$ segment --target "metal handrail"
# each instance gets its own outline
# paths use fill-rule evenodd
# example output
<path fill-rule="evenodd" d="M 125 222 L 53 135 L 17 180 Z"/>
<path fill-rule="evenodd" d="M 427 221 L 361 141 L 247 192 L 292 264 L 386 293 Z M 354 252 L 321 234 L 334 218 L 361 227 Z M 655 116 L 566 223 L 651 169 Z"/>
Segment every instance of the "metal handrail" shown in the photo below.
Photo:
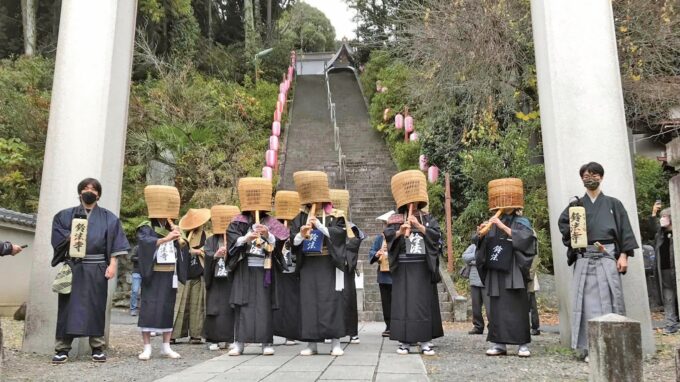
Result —
<path fill-rule="evenodd" d="M 338 153 L 338 163 L 340 175 L 346 188 L 347 183 L 345 169 L 345 157 L 342 152 L 341 142 L 340 137 L 340 129 L 337 123 L 336 110 L 336 104 L 332 102 L 332 95 L 330 89 L 330 84 L 329 79 L 328 72 L 325 73 L 325 78 L 327 90 L 327 94 L 328 106 L 330 115 L 330 119 L 333 126 L 334 142 L 335 149 Z"/>

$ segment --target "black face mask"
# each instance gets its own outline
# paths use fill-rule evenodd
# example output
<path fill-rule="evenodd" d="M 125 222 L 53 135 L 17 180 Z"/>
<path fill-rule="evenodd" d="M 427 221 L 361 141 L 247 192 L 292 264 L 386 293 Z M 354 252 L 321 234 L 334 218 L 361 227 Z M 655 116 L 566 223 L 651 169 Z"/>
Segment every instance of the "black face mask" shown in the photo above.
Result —
<path fill-rule="evenodd" d="M 597 189 L 600 185 L 600 181 L 594 180 L 584 180 L 583 183 L 585 188 L 592 191 Z"/>
<path fill-rule="evenodd" d="M 84 204 L 92 204 L 96 202 L 97 200 L 97 196 L 95 193 L 91 192 L 84 192 L 81 194 L 81 198 Z"/>

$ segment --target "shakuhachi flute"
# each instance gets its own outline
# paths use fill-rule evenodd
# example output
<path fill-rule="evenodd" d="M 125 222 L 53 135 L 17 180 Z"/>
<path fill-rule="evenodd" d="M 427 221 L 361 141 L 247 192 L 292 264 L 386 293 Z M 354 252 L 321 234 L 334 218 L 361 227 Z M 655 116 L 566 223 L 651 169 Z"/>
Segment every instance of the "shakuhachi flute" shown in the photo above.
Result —
<path fill-rule="evenodd" d="M 493 225 L 492 223 L 488 222 L 485 226 L 480 229 L 479 234 L 480 237 L 486 235 L 489 231 Z M 494 216 L 495 218 L 499 218 L 503 212 L 503 208 L 499 208 Z"/>
<path fill-rule="evenodd" d="M 408 214 L 406 218 L 406 223 L 409 224 L 409 228 L 406 230 L 405 235 L 406 237 L 410 236 L 411 231 L 410 227 L 410 223 L 408 223 L 409 219 L 413 216 L 413 209 L 414 205 L 413 203 L 409 203 L 409 207 Z"/>
<path fill-rule="evenodd" d="M 258 236 L 255 242 L 256 246 L 256 247 L 261 248 L 262 246 L 262 240 L 260 235 L 258 233 Z M 260 219 L 259 210 L 256 210 L 255 213 L 255 224 L 260 225 Z"/>
<path fill-rule="evenodd" d="M 315 217 L 316 209 L 316 203 L 312 203 L 312 205 L 309 212 L 307 220 L 306 225 L 309 225 L 312 218 Z M 308 240 L 309 240 L 311 236 L 311 232 L 307 234 L 306 234 L 304 238 Z"/>

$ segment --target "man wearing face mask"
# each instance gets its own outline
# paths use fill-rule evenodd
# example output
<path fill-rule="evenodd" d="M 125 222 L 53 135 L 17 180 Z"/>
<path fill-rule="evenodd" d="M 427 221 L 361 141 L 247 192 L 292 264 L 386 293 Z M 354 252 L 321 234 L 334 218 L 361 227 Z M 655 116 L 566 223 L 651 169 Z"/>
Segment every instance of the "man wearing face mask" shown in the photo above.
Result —
<path fill-rule="evenodd" d="M 572 281 L 572 348 L 576 349 L 587 363 L 588 355 L 587 321 L 591 319 L 609 313 L 625 315 L 622 281 L 620 274 L 625 274 L 628 266 L 628 257 L 635 255 L 633 250 L 639 247 L 623 204 L 617 199 L 603 194 L 600 187 L 604 176 L 604 169 L 599 163 L 591 162 L 582 166 L 579 171 L 586 193 L 578 202 L 585 208 L 588 245 L 585 249 L 571 249 L 571 238 L 569 220 L 569 206 L 564 210 L 559 219 L 559 226 L 564 245 L 568 247 L 568 265 L 574 264 L 574 271 Z"/>
<path fill-rule="evenodd" d="M 51 242 L 55 250 L 55 257 L 52 262 L 53 267 L 62 262 L 70 266 L 72 274 L 71 290 L 68 294 L 58 293 L 58 316 L 57 320 L 55 353 L 52 363 L 63 363 L 67 361 L 73 339 L 77 337 L 89 337 L 89 343 L 92 349 L 92 361 L 97 362 L 106 362 L 106 356 L 103 351 L 106 344 L 104 336 L 108 280 L 115 276 L 117 269 L 117 256 L 126 255 L 130 247 L 124 233 L 120 219 L 110 211 L 98 206 L 97 202 L 102 194 L 102 185 L 97 179 L 86 178 L 77 185 L 80 205 L 59 211 L 53 219 Z M 56 249 L 65 246 L 84 249 L 84 256 L 78 256 L 70 249 L 65 255 Z M 83 230 L 87 235 L 74 236 L 75 243 L 71 243 L 73 230 Z M 86 219 L 86 224 L 81 220 L 73 219 Z"/>
<path fill-rule="evenodd" d="M 659 220 L 657 217 L 661 208 L 661 202 L 656 202 L 653 207 L 652 215 L 649 219 L 650 228 L 656 231 L 655 241 L 656 264 L 659 283 L 662 292 L 665 318 L 665 326 L 663 330 L 663 334 L 672 334 L 677 332 L 679 324 L 677 306 L 676 280 L 675 273 L 673 244 L 672 231 L 671 208 L 662 209 Z"/>

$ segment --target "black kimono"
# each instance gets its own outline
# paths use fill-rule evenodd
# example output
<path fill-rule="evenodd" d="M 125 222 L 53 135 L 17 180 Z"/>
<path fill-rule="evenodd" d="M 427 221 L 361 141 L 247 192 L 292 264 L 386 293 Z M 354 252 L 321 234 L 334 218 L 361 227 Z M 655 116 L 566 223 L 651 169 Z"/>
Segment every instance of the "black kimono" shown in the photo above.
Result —
<path fill-rule="evenodd" d="M 346 335 L 344 313 L 344 303 L 342 291 L 336 290 L 337 276 L 336 270 L 346 271 L 346 235 L 344 218 L 327 215 L 325 219 L 319 218 L 328 230 L 330 237 L 323 236 L 323 255 L 303 254 L 303 243 L 293 245 L 292 249 L 297 261 L 297 270 L 300 276 L 300 291 L 301 311 L 300 321 L 301 329 L 300 340 L 308 342 L 322 342 L 326 339 L 337 339 Z M 300 228 L 306 224 L 308 215 L 305 211 L 299 213 L 292 222 L 290 231 L 291 241 L 300 232 Z M 341 275 L 342 280 L 344 284 L 344 275 Z"/>
<path fill-rule="evenodd" d="M 165 332 L 171 332 L 173 328 L 174 308 L 176 300 L 177 290 L 173 285 L 173 275 L 177 276 L 178 282 L 184 284 L 187 278 L 189 263 L 189 250 L 188 245 L 180 245 L 178 240 L 173 241 L 177 260 L 174 267 L 164 267 L 156 263 L 157 240 L 164 237 L 165 229 L 157 226 L 152 228 L 152 224 L 147 222 L 139 226 L 137 230 L 138 250 L 138 260 L 142 282 L 141 306 L 139 312 L 138 326 L 144 331 Z M 156 230 L 162 232 L 157 234 Z"/>
<path fill-rule="evenodd" d="M 214 256 L 218 249 L 225 244 L 222 233 L 212 236 L 207 239 L 204 247 L 205 253 L 205 260 L 204 277 L 206 289 L 206 315 L 203 327 L 203 335 L 207 342 L 217 343 L 222 342 L 233 343 L 234 339 L 235 313 L 229 302 L 233 282 L 231 273 L 226 277 L 215 277 L 215 269 L 219 259 Z"/>
<path fill-rule="evenodd" d="M 408 238 L 396 235 L 404 221 L 403 215 L 395 214 L 389 219 L 387 227 L 384 232 L 387 242 L 392 280 L 392 298 L 390 330 L 390 339 L 409 344 L 419 342 L 427 342 L 434 338 L 443 337 L 443 330 L 438 298 L 437 283 L 440 279 L 438 266 L 439 244 L 441 234 L 437 221 L 430 215 L 423 212 L 417 211 L 415 215 L 426 228 L 425 235 L 414 229 Z"/>
<path fill-rule="evenodd" d="M 296 261 L 293 253 L 291 250 L 291 239 L 286 241 L 277 243 L 275 250 L 279 255 L 275 256 L 281 260 L 274 263 L 277 274 L 277 295 L 279 304 L 279 308 L 273 312 L 273 319 L 274 335 L 284 337 L 290 340 L 300 339 L 300 278 L 298 272 L 296 272 Z"/>
<path fill-rule="evenodd" d="M 523 345 L 531 342 L 529 314 L 530 309 L 527 288 L 527 284 L 530 280 L 530 270 L 533 258 L 536 254 L 537 241 L 528 219 L 514 215 L 502 215 L 501 221 L 512 229 L 512 237 L 508 238 L 503 231 L 494 225 L 482 239 L 475 236 L 473 240 L 477 246 L 475 257 L 477 269 L 489 296 L 488 329 L 487 341 L 499 344 L 506 344 Z M 507 260 L 507 269 L 496 269 L 504 265 L 492 265 L 493 262 L 503 263 L 503 259 Z"/>
<path fill-rule="evenodd" d="M 358 260 L 358 254 L 361 243 L 365 237 L 364 233 L 359 230 L 356 226 L 349 222 L 348 224 L 353 231 L 355 237 L 348 239 L 346 250 L 346 262 L 347 270 L 345 273 L 345 283 L 343 291 L 343 298 L 345 306 L 345 317 L 346 335 L 353 337 L 358 335 L 358 316 L 357 295 L 355 277 Z"/>
<path fill-rule="evenodd" d="M 71 259 L 67 256 L 65 260 L 72 268 L 72 293 L 58 295 L 58 313 L 56 333 L 56 339 L 66 339 L 76 337 L 99 337 L 104 336 L 108 281 L 105 277 L 105 271 L 112 257 L 127 254 L 130 246 L 125 235 L 119 218 L 109 210 L 96 205 L 89 214 L 88 221 L 85 258 L 79 259 Z M 72 218 L 79 217 L 85 218 L 87 214 L 83 206 L 77 206 L 60 211 L 53 218 L 51 242 L 55 249 L 60 245 L 66 245 L 70 239 Z M 53 260 L 53 266 L 57 265 Z"/>
<path fill-rule="evenodd" d="M 253 242 L 248 242 L 238 245 L 238 239 L 247 235 L 254 223 L 254 218 L 251 213 L 246 212 L 235 217 L 230 224 L 228 230 L 229 254 L 229 266 L 233 271 L 234 277 L 230 301 L 235 310 L 235 340 L 239 342 L 258 343 L 268 344 L 273 342 L 273 323 L 272 310 L 279 309 L 275 291 L 277 283 L 276 274 L 272 269 L 264 269 L 265 258 L 273 255 L 265 250 L 267 238 L 262 238 L 263 243 L 262 248 L 257 248 Z M 261 219 L 261 224 L 265 225 L 277 241 L 284 241 L 288 239 L 288 230 L 280 223 L 272 217 L 265 215 Z"/>

